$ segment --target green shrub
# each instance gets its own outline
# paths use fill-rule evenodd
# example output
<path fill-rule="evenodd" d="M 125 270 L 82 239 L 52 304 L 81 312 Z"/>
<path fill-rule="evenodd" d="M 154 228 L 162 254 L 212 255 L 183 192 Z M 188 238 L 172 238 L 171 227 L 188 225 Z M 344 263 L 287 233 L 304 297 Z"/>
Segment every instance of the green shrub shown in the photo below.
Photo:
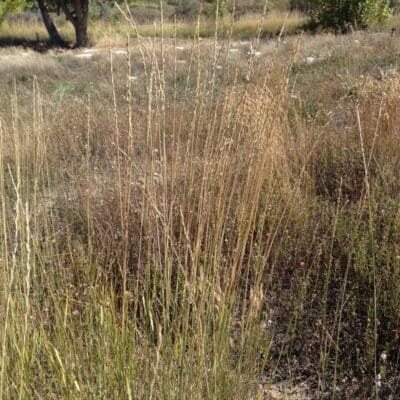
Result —
<path fill-rule="evenodd" d="M 390 6 L 390 0 L 313 0 L 311 3 L 310 12 L 312 19 L 314 25 L 331 28 L 337 28 L 342 31 L 346 31 L 351 27 L 363 29 L 372 25 L 380 25 L 385 23 L 392 15 L 392 9 Z"/>

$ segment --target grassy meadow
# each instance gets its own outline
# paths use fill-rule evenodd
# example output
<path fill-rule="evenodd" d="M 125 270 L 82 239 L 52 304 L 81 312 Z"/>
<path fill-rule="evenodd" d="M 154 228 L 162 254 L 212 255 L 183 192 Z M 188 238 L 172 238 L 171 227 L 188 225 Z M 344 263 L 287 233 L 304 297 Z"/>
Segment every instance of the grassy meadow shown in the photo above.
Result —
<path fill-rule="evenodd" d="M 192 28 L 197 35 L 178 34 L 186 25 L 165 25 L 165 35 L 152 32 L 150 27 L 129 28 L 133 37 L 126 39 L 127 25 L 119 35 L 110 35 L 102 28 L 93 34 L 98 43 L 94 49 L 38 52 L 18 47 L 0 48 L 0 399 L 216 399 L 220 400 L 397 399 L 400 395 L 399 365 L 400 317 L 400 124 L 400 42 L 397 34 L 363 32 L 340 36 L 330 34 L 263 37 L 263 27 L 245 18 L 223 35 L 203 34 L 201 24 Z M 21 25 L 18 35 L 26 38 L 26 26 Z M 9 35 L 5 24 L 0 37 Z M 275 33 L 280 24 L 269 23 Z M 225 30 L 223 20 L 217 29 Z"/>
<path fill-rule="evenodd" d="M 147 37 L 159 37 L 172 38 L 176 37 L 190 39 L 196 36 L 207 38 L 215 36 L 215 20 L 202 16 L 200 23 L 195 18 L 189 19 L 179 19 L 174 22 L 173 18 L 166 19 L 162 26 L 159 18 L 153 22 L 147 22 L 136 25 L 137 30 L 132 28 L 130 15 L 127 20 L 123 19 L 117 22 L 112 22 L 105 20 L 91 21 L 89 30 L 93 44 L 97 46 L 108 46 L 111 37 L 114 41 L 125 43 L 127 35 L 134 37 L 140 36 Z M 308 19 L 299 12 L 293 12 L 274 10 L 263 17 L 256 14 L 246 14 L 241 17 L 232 25 L 231 17 L 227 16 L 218 21 L 218 34 L 220 38 L 227 38 L 231 35 L 238 39 L 251 39 L 258 36 L 265 38 L 273 37 L 280 34 L 284 25 L 284 34 L 293 34 L 301 31 L 304 24 Z M 9 45 L 22 44 L 26 42 L 43 41 L 47 39 L 47 32 L 42 22 L 32 19 L 27 21 L 22 18 L 16 18 L 5 22 L 0 25 L 0 42 Z M 72 42 L 74 34 L 72 26 L 64 19 L 60 17 L 58 21 L 62 35 Z"/>

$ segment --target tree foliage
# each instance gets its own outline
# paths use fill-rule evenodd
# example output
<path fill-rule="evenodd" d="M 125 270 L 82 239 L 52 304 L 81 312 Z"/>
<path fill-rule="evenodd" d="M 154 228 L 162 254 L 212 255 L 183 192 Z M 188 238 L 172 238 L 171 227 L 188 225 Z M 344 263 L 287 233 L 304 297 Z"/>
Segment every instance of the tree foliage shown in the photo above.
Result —
<path fill-rule="evenodd" d="M 392 16 L 392 9 L 390 6 L 390 0 L 311 0 L 310 11 L 313 23 L 320 26 L 340 29 L 343 31 L 348 30 L 350 26 L 357 28 L 365 28 L 371 25 L 379 25 L 384 23 Z"/>
<path fill-rule="evenodd" d="M 27 7 L 28 1 L 26 0 L 0 0 L 0 22 L 2 22 L 7 15 L 11 13 L 15 13 L 21 11 L 26 5 Z"/>

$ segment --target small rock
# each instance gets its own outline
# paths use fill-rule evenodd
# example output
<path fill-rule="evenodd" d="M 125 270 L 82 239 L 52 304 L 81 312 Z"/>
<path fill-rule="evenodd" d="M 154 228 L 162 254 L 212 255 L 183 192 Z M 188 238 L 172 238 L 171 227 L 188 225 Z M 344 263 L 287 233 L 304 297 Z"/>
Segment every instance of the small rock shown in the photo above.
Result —
<path fill-rule="evenodd" d="M 82 53 L 80 54 L 76 54 L 75 57 L 79 58 L 83 58 L 88 59 L 92 58 L 93 54 L 91 53 Z"/>
<path fill-rule="evenodd" d="M 315 63 L 316 59 L 315 58 L 310 56 L 311 57 L 307 57 L 306 59 L 306 63 L 310 65 L 314 63 Z"/>
<path fill-rule="evenodd" d="M 115 50 L 114 49 L 113 54 L 120 55 L 127 55 L 128 53 L 128 51 L 126 50 Z"/>

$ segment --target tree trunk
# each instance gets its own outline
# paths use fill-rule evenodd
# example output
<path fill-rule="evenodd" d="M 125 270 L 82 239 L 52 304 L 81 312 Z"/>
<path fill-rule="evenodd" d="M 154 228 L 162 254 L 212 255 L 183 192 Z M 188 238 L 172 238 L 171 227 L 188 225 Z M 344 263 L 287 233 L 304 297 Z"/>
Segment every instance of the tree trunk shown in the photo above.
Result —
<path fill-rule="evenodd" d="M 75 22 L 74 25 L 76 37 L 76 47 L 84 47 L 88 46 L 89 42 L 88 31 L 88 13 L 81 13 L 83 14 L 79 17 L 78 18 L 78 14 Z"/>
<path fill-rule="evenodd" d="M 73 27 L 75 28 L 76 38 L 76 42 L 75 47 L 87 47 L 89 43 L 89 40 L 87 30 L 87 26 L 83 23 L 79 22 Z"/>
<path fill-rule="evenodd" d="M 75 13 L 73 23 L 75 29 L 76 39 L 76 43 L 75 47 L 85 47 L 89 45 L 88 28 L 89 4 L 89 0 L 74 0 L 74 9 Z"/>
<path fill-rule="evenodd" d="M 40 9 L 43 21 L 48 32 L 49 36 L 49 40 L 51 45 L 59 47 L 67 47 L 67 43 L 62 39 L 58 31 L 50 14 L 47 4 L 45 0 L 38 0 L 39 9 Z"/>
<path fill-rule="evenodd" d="M 59 4 L 65 15 L 67 20 L 71 22 L 74 27 L 76 36 L 76 42 L 75 47 L 85 47 L 89 44 L 88 33 L 89 2 L 89 0 L 71 0 L 72 6 L 73 6 L 71 10 L 69 4 L 66 0 L 59 0 Z"/>

